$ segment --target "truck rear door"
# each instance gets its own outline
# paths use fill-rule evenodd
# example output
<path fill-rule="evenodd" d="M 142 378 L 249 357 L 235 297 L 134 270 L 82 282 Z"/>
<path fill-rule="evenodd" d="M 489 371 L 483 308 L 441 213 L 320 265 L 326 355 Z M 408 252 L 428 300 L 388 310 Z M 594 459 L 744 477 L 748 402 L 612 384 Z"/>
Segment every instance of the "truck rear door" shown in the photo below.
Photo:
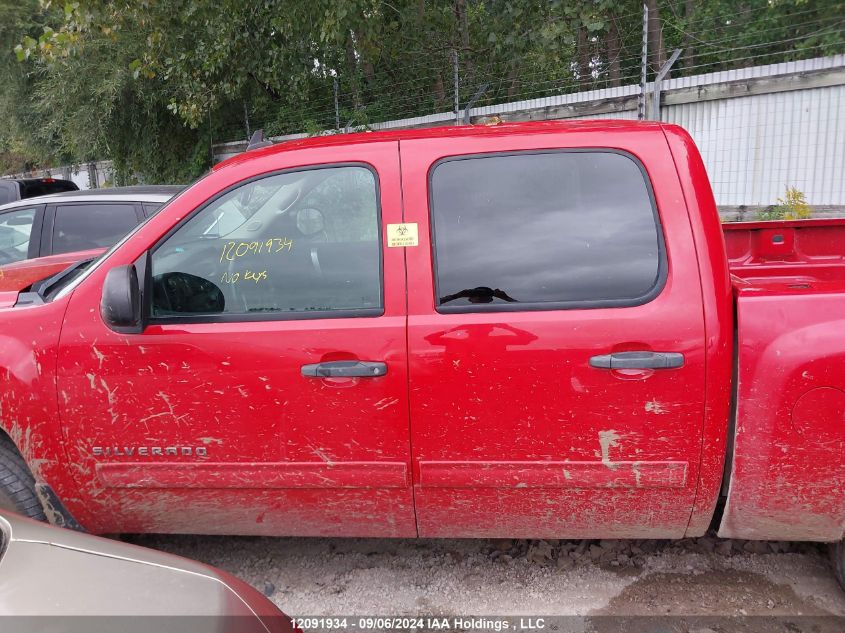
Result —
<path fill-rule="evenodd" d="M 409 376 L 415 499 L 419 536 L 571 538 L 682 537 L 695 497 L 702 439 L 705 369 L 701 286 L 686 208 L 665 139 L 653 129 L 611 135 L 600 129 L 472 136 L 444 143 L 435 137 L 401 141 L 406 233 L 418 228 L 419 245 L 406 247 L 409 294 Z M 595 148 L 597 139 L 611 142 L 611 148 Z"/>

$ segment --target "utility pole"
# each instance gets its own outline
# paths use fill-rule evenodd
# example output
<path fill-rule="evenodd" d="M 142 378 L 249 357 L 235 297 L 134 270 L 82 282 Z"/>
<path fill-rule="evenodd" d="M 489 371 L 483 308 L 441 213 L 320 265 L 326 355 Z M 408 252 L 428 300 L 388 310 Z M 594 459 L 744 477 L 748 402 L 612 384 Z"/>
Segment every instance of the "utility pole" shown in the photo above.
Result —
<path fill-rule="evenodd" d="M 460 89 L 459 66 L 458 50 L 454 48 L 453 53 L 454 86 L 454 102 L 455 126 L 460 125 L 461 122 L 460 117 Z"/>
<path fill-rule="evenodd" d="M 209 112 L 208 116 L 209 122 L 209 145 L 210 161 L 213 166 L 214 163 L 213 137 L 213 130 L 211 110 L 209 107 Z"/>
<path fill-rule="evenodd" d="M 333 79 L 334 106 L 335 110 L 335 129 L 338 130 L 340 129 L 340 123 L 339 100 L 339 89 L 338 80 L 336 76 Z"/>
<path fill-rule="evenodd" d="M 638 120 L 644 120 L 646 116 L 646 89 L 647 75 L 648 53 L 648 7 L 644 3 L 643 8 L 643 24 L 642 45 L 641 68 L 640 92 L 638 100 Z"/>

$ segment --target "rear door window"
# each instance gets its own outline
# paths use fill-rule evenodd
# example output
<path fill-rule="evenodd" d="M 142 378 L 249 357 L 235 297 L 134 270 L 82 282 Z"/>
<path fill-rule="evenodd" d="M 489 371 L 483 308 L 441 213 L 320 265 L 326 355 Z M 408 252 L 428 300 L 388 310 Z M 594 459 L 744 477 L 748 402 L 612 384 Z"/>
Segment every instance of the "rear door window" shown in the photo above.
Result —
<path fill-rule="evenodd" d="M 52 253 L 57 254 L 112 246 L 139 223 L 134 203 L 118 204 L 111 203 L 83 204 L 57 204 L 52 237 Z"/>
<path fill-rule="evenodd" d="M 646 302 L 659 292 L 666 266 L 661 234 L 649 184 L 638 162 L 624 153 L 594 150 L 492 155 L 445 160 L 432 169 L 430 185 L 438 311 L 518 310 L 635 305 Z"/>
<path fill-rule="evenodd" d="M 0 213 L 0 266 L 11 263 L 28 259 L 31 236 L 37 213 L 37 207 L 32 207 Z"/>

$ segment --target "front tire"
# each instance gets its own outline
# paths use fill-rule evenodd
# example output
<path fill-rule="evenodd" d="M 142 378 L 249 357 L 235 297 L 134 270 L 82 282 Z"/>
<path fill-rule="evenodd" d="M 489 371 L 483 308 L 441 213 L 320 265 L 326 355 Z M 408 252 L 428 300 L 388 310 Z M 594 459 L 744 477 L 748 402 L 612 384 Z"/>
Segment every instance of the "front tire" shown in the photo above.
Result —
<path fill-rule="evenodd" d="M 35 480 L 26 463 L 12 441 L 7 437 L 0 435 L 0 509 L 13 511 L 25 516 L 42 521 L 46 521 L 46 516 L 35 491 Z"/>

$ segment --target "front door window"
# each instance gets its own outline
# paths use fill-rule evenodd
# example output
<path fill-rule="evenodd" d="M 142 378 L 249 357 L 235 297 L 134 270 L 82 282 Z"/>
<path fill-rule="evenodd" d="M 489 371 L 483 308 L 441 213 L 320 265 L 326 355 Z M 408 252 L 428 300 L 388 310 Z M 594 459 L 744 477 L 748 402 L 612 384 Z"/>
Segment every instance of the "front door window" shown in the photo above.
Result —
<path fill-rule="evenodd" d="M 153 290 L 152 316 L 164 318 L 209 315 L 293 316 L 377 314 L 382 309 L 378 204 L 375 175 L 363 166 L 340 166 L 277 174 L 236 187 L 206 206 L 154 251 L 152 258 Z"/>

